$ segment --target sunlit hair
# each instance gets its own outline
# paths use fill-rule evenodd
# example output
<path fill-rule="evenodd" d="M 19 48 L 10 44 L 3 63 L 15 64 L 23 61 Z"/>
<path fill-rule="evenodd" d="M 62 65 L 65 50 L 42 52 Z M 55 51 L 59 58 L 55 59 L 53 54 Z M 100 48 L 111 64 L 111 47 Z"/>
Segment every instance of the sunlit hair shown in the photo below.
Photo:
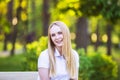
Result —
<path fill-rule="evenodd" d="M 71 48 L 71 43 L 70 32 L 67 26 L 63 22 L 59 21 L 56 21 L 54 22 L 49 26 L 48 31 L 48 48 L 50 63 L 50 71 L 49 75 L 51 76 L 55 76 L 56 72 L 55 69 L 56 69 L 55 65 L 56 63 L 54 54 L 55 48 L 55 46 L 51 39 L 50 30 L 53 25 L 58 25 L 56 26 L 60 27 L 61 30 L 63 35 L 63 42 L 62 53 L 64 54 L 62 54 L 64 57 L 66 61 L 66 67 L 69 74 L 72 80 L 73 79 L 76 77 L 77 73 L 77 69 L 76 65 L 75 58 L 73 55 L 72 46 Z"/>

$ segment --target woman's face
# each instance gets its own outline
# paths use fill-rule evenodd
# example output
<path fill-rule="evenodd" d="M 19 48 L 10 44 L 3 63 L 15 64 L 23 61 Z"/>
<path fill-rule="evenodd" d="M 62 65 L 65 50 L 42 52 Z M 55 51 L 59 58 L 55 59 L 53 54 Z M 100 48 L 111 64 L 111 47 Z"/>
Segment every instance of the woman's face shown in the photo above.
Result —
<path fill-rule="evenodd" d="M 60 28 L 61 27 L 56 26 L 58 25 L 53 25 L 50 30 L 50 36 L 52 41 L 56 47 L 62 47 L 63 45 L 63 34 Z"/>

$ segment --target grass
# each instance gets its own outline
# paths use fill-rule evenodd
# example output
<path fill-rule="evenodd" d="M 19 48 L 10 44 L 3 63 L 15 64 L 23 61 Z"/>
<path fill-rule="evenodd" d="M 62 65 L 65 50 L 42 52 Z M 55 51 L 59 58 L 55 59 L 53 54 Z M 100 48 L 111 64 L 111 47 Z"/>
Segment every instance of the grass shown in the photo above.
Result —
<path fill-rule="evenodd" d="M 25 56 L 24 53 L 23 54 L 18 54 L 13 56 L 8 56 L 8 57 L 0 57 L 0 71 L 23 71 L 24 70 L 24 66 L 25 66 L 24 62 L 25 62 Z M 16 50 L 19 50 L 22 49 L 22 45 L 18 42 L 15 45 Z M 12 47 L 12 44 L 11 43 L 8 43 L 7 47 L 8 51 L 10 51 Z M 3 49 L 3 42 L 0 41 L 0 52 L 2 52 Z M 2 54 L 2 53 L 1 54 Z"/>
<path fill-rule="evenodd" d="M 25 66 L 24 62 L 25 60 L 25 56 L 22 54 L 17 55 L 13 56 L 5 57 L 0 58 L 0 71 L 24 71 L 24 68 L 23 63 Z"/>

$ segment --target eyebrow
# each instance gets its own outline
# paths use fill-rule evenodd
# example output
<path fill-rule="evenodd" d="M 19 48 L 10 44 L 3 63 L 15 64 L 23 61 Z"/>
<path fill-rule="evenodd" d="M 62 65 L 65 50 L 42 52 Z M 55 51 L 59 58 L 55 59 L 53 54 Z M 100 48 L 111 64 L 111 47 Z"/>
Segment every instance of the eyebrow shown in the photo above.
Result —
<path fill-rule="evenodd" d="M 59 31 L 58 34 L 62 34 L 62 31 Z"/>
<path fill-rule="evenodd" d="M 62 31 L 58 31 L 57 34 L 62 34 Z M 56 34 L 54 33 L 49 34 L 52 36 Z"/>

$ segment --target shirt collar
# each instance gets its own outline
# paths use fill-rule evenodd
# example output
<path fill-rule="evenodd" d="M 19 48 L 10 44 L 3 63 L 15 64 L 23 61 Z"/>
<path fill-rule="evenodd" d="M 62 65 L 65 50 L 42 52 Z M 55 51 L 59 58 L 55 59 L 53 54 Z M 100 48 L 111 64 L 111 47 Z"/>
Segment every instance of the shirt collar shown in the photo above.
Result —
<path fill-rule="evenodd" d="M 61 56 L 58 50 L 57 49 L 56 47 L 55 49 L 55 56 Z"/>

